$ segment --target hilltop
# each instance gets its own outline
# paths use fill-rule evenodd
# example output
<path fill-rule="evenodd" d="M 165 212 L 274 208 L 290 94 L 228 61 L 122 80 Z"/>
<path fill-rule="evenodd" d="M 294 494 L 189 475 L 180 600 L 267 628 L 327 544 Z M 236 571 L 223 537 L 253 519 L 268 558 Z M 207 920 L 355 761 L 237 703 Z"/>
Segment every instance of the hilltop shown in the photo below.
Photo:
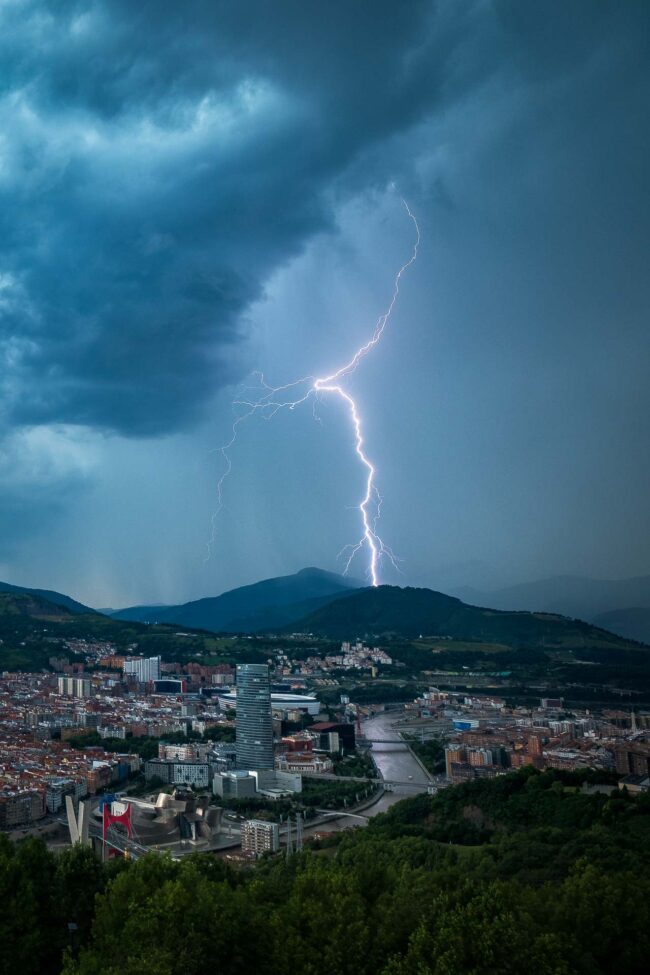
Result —
<path fill-rule="evenodd" d="M 116 620 L 167 623 L 217 632 L 248 633 L 278 630 L 316 610 L 336 598 L 349 595 L 363 584 L 357 581 L 310 566 L 292 575 L 267 579 L 254 584 L 234 589 L 215 597 L 208 597 L 178 605 L 168 606 L 135 606 L 112 612 L 111 617 Z"/>
<path fill-rule="evenodd" d="M 222 858 L 197 854 L 177 859 L 154 853 L 113 863 L 93 860 L 91 852 L 78 847 L 53 853 L 42 840 L 0 844 L 0 867 L 7 878 L 4 908 L 15 929 L 30 922 L 36 934 L 24 952 L 17 937 L 6 938 L 4 971 L 53 975 L 63 955 L 65 975 L 179 971 L 192 975 L 214 970 L 214 955 L 219 955 L 221 975 L 289 975 L 294 972 L 346 975 L 607 975 L 644 975 L 650 946 L 650 806 L 647 796 L 617 791 L 610 773 L 544 771 L 529 768 L 493 779 L 467 783 L 397 802 L 388 812 L 372 817 L 366 827 L 307 838 L 304 852 L 296 856 L 263 857 L 254 867 L 235 868 Z M 70 952 L 70 917 L 76 925 L 76 958 Z M 595 782 L 603 790 L 591 795 L 582 788 Z"/>

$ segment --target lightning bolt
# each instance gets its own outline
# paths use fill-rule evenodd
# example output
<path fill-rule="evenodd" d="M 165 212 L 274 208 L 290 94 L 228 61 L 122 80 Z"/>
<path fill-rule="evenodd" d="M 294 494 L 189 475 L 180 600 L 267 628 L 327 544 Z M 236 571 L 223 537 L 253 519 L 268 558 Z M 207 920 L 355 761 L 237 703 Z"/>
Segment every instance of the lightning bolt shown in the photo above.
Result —
<path fill-rule="evenodd" d="M 356 543 L 346 546 L 338 555 L 346 557 L 344 575 L 348 572 L 356 555 L 364 548 L 368 551 L 368 576 L 373 587 L 379 586 L 379 570 L 382 557 L 386 556 L 397 569 L 396 557 L 377 532 L 383 499 L 376 485 L 376 469 L 366 452 L 361 415 L 355 399 L 342 385 L 342 381 L 355 371 L 362 360 L 379 343 L 388 324 L 399 295 L 402 276 L 417 259 L 420 236 L 418 223 L 406 201 L 402 200 L 406 213 L 414 225 L 415 239 L 410 258 L 400 267 L 394 279 L 392 294 L 388 307 L 378 319 L 371 338 L 355 352 L 347 362 L 329 375 L 303 377 L 285 385 L 274 387 L 267 383 L 262 372 L 254 373 L 258 386 L 245 388 L 240 397 L 233 402 L 233 409 L 241 411 L 235 416 L 229 440 L 219 450 L 224 460 L 224 469 L 217 483 L 217 506 L 212 517 L 212 532 L 208 547 L 208 559 L 216 536 L 217 519 L 224 507 L 224 485 L 232 470 L 231 450 L 235 444 L 241 424 L 256 414 L 269 421 L 282 409 L 294 410 L 311 399 L 314 418 L 320 421 L 316 410 L 317 402 L 323 394 L 333 395 L 342 401 L 348 412 L 353 432 L 355 452 L 365 472 L 365 492 L 357 507 L 361 517 L 362 535 Z M 254 394 L 250 399 L 246 393 Z"/>

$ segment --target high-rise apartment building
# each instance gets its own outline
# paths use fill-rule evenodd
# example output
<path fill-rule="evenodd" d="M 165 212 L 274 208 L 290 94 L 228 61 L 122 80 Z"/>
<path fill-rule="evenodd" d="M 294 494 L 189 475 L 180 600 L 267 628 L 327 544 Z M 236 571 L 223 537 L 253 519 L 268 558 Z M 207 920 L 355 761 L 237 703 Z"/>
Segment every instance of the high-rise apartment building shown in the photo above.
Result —
<path fill-rule="evenodd" d="M 242 851 L 248 853 L 259 856 L 266 852 L 276 852 L 279 848 L 279 827 L 277 823 L 259 820 L 248 820 L 242 825 L 241 834 Z"/>
<path fill-rule="evenodd" d="M 237 666 L 236 727 L 236 747 L 237 765 L 239 769 L 261 770 L 274 768 L 273 735 L 269 670 L 266 664 L 242 664 Z"/>
<path fill-rule="evenodd" d="M 58 692 L 62 695 L 77 697 L 90 697 L 92 690 L 91 680 L 88 678 L 82 678 L 67 676 L 60 676 L 58 679 Z"/>
<path fill-rule="evenodd" d="M 129 674 L 135 676 L 139 683 L 147 683 L 160 679 L 161 669 L 161 656 L 157 656 L 146 658 L 142 657 L 136 658 L 125 659 L 123 671 L 125 675 Z"/>

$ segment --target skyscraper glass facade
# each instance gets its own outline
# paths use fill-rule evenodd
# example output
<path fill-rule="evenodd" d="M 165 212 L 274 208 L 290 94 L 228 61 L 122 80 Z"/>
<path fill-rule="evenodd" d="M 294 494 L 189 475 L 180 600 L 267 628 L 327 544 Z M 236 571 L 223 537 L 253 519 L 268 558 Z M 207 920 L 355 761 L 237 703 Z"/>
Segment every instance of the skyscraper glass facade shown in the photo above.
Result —
<path fill-rule="evenodd" d="M 273 769 L 274 765 L 272 720 L 269 669 L 267 665 L 257 664 L 242 664 L 237 666 L 236 733 L 236 751 L 237 769 Z"/>

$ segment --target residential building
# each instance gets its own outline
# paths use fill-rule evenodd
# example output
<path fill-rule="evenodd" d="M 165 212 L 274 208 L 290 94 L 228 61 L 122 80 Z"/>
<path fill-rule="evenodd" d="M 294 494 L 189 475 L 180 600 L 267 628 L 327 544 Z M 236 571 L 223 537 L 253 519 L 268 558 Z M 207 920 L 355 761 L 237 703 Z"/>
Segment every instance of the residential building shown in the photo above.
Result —
<path fill-rule="evenodd" d="M 619 745 L 615 750 L 614 753 L 617 773 L 624 775 L 647 776 L 650 772 L 650 743 L 646 742 L 630 742 Z"/>
<path fill-rule="evenodd" d="M 242 825 L 241 836 L 242 852 L 258 857 L 267 852 L 277 852 L 279 848 L 279 827 L 277 823 L 260 820 L 248 820 Z"/>
<path fill-rule="evenodd" d="M 125 675 L 131 675 L 135 677 L 139 683 L 147 683 L 161 679 L 161 656 L 148 657 L 150 658 L 139 657 L 135 657 L 125 660 L 123 670 Z"/>
<path fill-rule="evenodd" d="M 168 784 L 192 786 L 196 788 L 208 788 L 210 784 L 210 768 L 208 763 L 199 761 L 165 760 L 160 758 L 148 760 L 145 764 L 145 780 L 151 780 L 156 778 Z"/>
<path fill-rule="evenodd" d="M 0 793 L 0 829 L 10 829 L 29 824 L 44 817 L 46 813 L 45 796 L 44 790 L 27 789 L 13 790 L 3 789 Z"/>
<path fill-rule="evenodd" d="M 466 759 L 466 749 L 461 745 L 455 744 L 451 744 L 445 748 L 446 777 L 451 779 L 452 775 L 452 764 L 464 763 Z"/>
<path fill-rule="evenodd" d="M 257 781 L 255 775 L 243 770 L 234 770 L 216 773 L 213 780 L 213 793 L 223 798 L 249 798 L 255 796 L 257 789 Z"/>
<path fill-rule="evenodd" d="M 59 694 L 73 697 L 89 697 L 91 694 L 91 679 L 71 676 L 60 676 L 58 679 L 58 690 Z"/>

